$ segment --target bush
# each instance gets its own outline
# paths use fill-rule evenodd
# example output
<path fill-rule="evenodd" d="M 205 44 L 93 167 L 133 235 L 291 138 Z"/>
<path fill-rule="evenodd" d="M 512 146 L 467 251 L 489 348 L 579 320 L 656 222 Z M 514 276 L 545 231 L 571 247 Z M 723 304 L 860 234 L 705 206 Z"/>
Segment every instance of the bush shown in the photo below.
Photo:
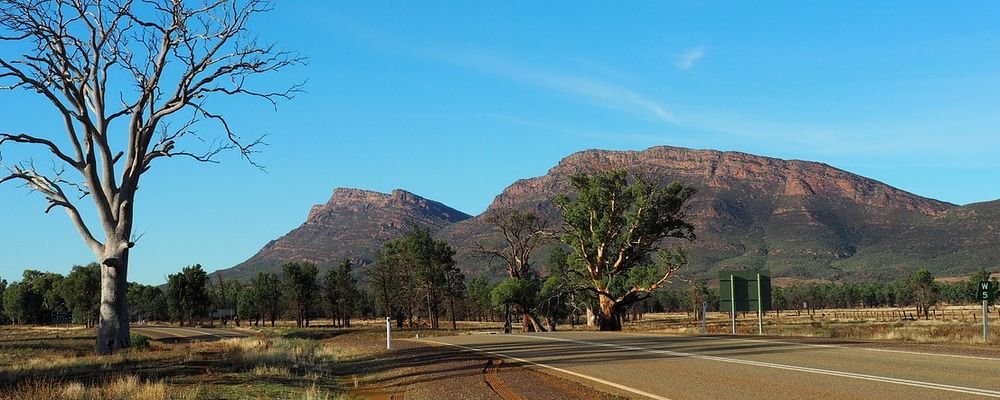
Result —
<path fill-rule="evenodd" d="M 132 348 L 140 349 L 149 348 L 149 337 L 135 333 L 130 333 L 130 340 Z"/>

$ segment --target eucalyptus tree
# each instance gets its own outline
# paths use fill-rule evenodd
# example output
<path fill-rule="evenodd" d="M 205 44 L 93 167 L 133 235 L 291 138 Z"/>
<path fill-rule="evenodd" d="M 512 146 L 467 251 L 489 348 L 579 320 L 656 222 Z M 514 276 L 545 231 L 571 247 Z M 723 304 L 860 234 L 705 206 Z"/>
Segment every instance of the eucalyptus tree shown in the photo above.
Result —
<path fill-rule="evenodd" d="M 293 262 L 282 265 L 283 275 L 283 282 L 286 298 L 296 319 L 297 327 L 309 326 L 312 304 L 316 299 L 319 290 L 319 286 L 317 281 L 318 269 L 314 264 Z"/>
<path fill-rule="evenodd" d="M 0 182 L 17 181 L 42 194 L 47 202 L 45 212 L 62 208 L 101 265 L 101 303 L 96 349 L 101 355 L 129 346 L 127 280 L 129 253 L 136 241 L 133 231 L 137 194 L 143 175 L 165 158 L 187 158 L 202 162 L 214 162 L 219 152 L 234 149 L 249 161 L 262 141 L 242 137 L 215 106 L 219 97 L 244 96 L 262 99 L 270 104 L 292 97 L 300 85 L 255 90 L 257 76 L 268 75 L 304 61 L 299 55 L 259 41 L 248 28 L 253 17 L 272 9 L 270 0 L 0 0 L 0 88 L 38 97 L 51 105 L 51 116 L 63 126 L 55 131 L 41 124 L 31 132 L 4 132 L 0 126 L 0 150 L 10 145 L 33 146 L 49 154 L 52 162 L 36 163 L 29 159 L 6 165 L 8 173 L 0 175 Z M 196 129 L 201 121 L 216 123 L 219 129 Z M 92 207 L 84 207 L 78 202 L 89 196 Z M 93 208 L 95 215 L 84 211 Z"/>
<path fill-rule="evenodd" d="M 663 240 L 669 238 L 691 240 L 695 238 L 693 225 L 685 221 L 685 205 L 696 190 L 675 181 L 662 188 L 641 179 L 630 180 L 626 171 L 614 171 L 596 174 L 583 174 L 571 177 L 571 184 L 575 191 L 572 197 L 561 195 L 554 199 L 562 214 L 564 225 L 563 243 L 574 249 L 573 259 L 586 278 L 586 285 L 580 287 L 595 294 L 599 300 L 598 323 L 600 330 L 621 330 L 621 313 L 627 305 L 643 298 L 666 283 L 676 270 L 686 263 L 686 255 L 675 249 L 660 249 Z"/>
<path fill-rule="evenodd" d="M 538 280 L 537 271 L 533 270 L 532 258 L 536 250 L 552 238 L 547 221 L 534 212 L 507 208 L 500 208 L 489 212 L 485 217 L 485 221 L 492 226 L 500 233 L 503 243 L 499 246 L 491 247 L 482 243 L 477 243 L 478 252 L 490 258 L 501 260 L 507 276 L 512 279 L 533 280 Z M 521 311 L 522 331 L 544 331 L 545 329 L 532 312 L 534 304 L 523 304 L 523 300 L 533 296 L 521 296 L 522 303 L 518 307 Z M 509 333 L 510 322 L 510 313 L 505 311 L 505 333 Z M 523 288 L 537 288 L 541 286 L 536 282 L 517 286 Z"/>

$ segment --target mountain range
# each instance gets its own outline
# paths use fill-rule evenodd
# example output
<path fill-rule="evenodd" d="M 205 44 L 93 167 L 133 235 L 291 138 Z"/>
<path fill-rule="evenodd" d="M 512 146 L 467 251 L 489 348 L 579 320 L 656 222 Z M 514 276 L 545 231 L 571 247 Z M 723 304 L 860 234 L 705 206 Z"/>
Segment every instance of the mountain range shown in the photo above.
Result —
<path fill-rule="evenodd" d="M 484 213 L 473 217 L 438 202 L 398 189 L 389 194 L 355 189 L 336 188 L 328 203 L 314 206 L 303 225 L 270 242 L 247 261 L 217 273 L 242 280 L 262 271 L 275 272 L 287 261 L 308 261 L 326 269 L 348 257 L 364 267 L 384 241 L 400 235 L 414 225 L 423 226 L 457 250 L 456 259 L 466 274 L 500 276 L 501 267 L 477 254 L 477 245 L 499 246 L 499 234 L 483 216 L 497 209 L 531 210 L 542 216 L 554 230 L 560 229 L 560 214 L 551 201 L 556 194 L 569 193 L 571 175 L 621 169 L 662 185 L 677 180 L 698 190 L 687 206 L 686 217 L 696 228 L 696 241 L 672 243 L 686 248 L 690 259 L 684 275 L 711 278 L 721 269 L 768 268 L 774 276 L 795 279 L 849 280 L 892 279 L 906 271 L 926 267 L 940 276 L 964 275 L 981 268 L 1000 268 L 1000 200 L 961 206 L 915 195 L 888 185 L 817 162 L 778 159 L 742 153 L 659 146 L 640 151 L 585 150 L 566 157 L 544 175 L 516 181 L 499 194 Z M 544 253 L 535 256 L 536 265 L 545 259 Z"/>

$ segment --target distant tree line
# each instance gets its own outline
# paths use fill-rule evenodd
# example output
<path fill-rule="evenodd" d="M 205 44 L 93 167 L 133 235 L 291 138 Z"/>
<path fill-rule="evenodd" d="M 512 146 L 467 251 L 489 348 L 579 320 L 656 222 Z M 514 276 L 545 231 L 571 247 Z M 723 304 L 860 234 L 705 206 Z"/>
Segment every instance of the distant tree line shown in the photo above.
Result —
<path fill-rule="evenodd" d="M 201 265 L 189 266 L 169 276 L 165 289 L 131 282 L 127 288 L 133 322 L 170 321 L 184 326 L 211 323 L 246 325 L 275 325 L 277 320 L 288 318 L 304 328 L 320 317 L 339 327 L 350 327 L 352 319 L 390 316 L 397 326 L 439 328 L 439 319 L 491 322 L 504 322 L 510 309 L 531 314 L 549 331 L 561 324 L 587 324 L 587 309 L 598 307 L 596 298 L 566 288 L 570 279 L 571 252 L 561 245 L 553 248 L 542 264 L 548 273 L 493 281 L 480 275 L 467 283 L 452 259 L 454 252 L 443 242 L 431 239 L 427 231 L 416 227 L 406 235 L 387 242 L 374 263 L 368 267 L 369 289 L 359 289 L 352 261 L 346 260 L 321 275 L 313 264 L 285 263 L 282 274 L 261 273 L 245 283 L 207 274 Z M 820 309 L 847 308 L 915 307 L 924 318 L 936 304 L 963 305 L 975 303 L 976 284 L 990 277 L 988 270 L 981 269 L 964 281 L 939 282 L 925 269 L 917 269 L 892 282 L 807 283 L 773 288 L 772 304 L 776 312 L 810 313 Z M 25 324 L 73 323 L 93 327 L 97 320 L 99 296 L 99 265 L 74 266 L 68 275 L 26 269 L 20 281 L 11 283 L 0 278 L 0 323 Z M 622 322 L 637 320 L 648 312 L 684 312 L 698 320 L 704 302 L 709 312 L 719 310 L 718 291 L 702 280 L 688 280 L 670 285 L 668 290 L 656 291 L 622 309 Z"/>
<path fill-rule="evenodd" d="M 100 296 L 100 266 L 94 263 L 84 266 L 74 266 L 68 275 L 34 270 L 24 270 L 21 280 L 10 284 L 0 278 L 0 320 L 15 324 L 42 324 L 71 322 L 93 328 L 98 319 Z M 154 304 L 162 304 L 162 294 L 158 288 L 130 282 L 128 289 L 132 309 L 140 311 L 134 316 L 145 315 L 149 318 L 161 319 L 166 316 L 162 307 L 157 308 Z"/>

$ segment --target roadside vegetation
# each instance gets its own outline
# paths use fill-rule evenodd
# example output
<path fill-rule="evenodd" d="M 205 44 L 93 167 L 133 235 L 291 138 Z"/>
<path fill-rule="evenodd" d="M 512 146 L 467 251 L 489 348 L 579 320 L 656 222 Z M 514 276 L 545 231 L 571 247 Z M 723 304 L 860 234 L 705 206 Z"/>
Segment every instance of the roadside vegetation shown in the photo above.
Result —
<path fill-rule="evenodd" d="M 384 339 L 362 331 L 347 331 L 331 328 L 317 328 L 307 331 L 290 327 L 259 329 L 252 337 L 205 342 L 171 344 L 151 341 L 147 348 L 134 348 L 108 356 L 93 355 L 94 330 L 74 327 L 36 327 L 5 327 L 0 330 L 0 399 L 234 399 L 257 398 L 292 399 L 327 399 L 346 398 L 350 386 L 342 382 L 342 362 L 370 357 L 383 351 Z"/>

